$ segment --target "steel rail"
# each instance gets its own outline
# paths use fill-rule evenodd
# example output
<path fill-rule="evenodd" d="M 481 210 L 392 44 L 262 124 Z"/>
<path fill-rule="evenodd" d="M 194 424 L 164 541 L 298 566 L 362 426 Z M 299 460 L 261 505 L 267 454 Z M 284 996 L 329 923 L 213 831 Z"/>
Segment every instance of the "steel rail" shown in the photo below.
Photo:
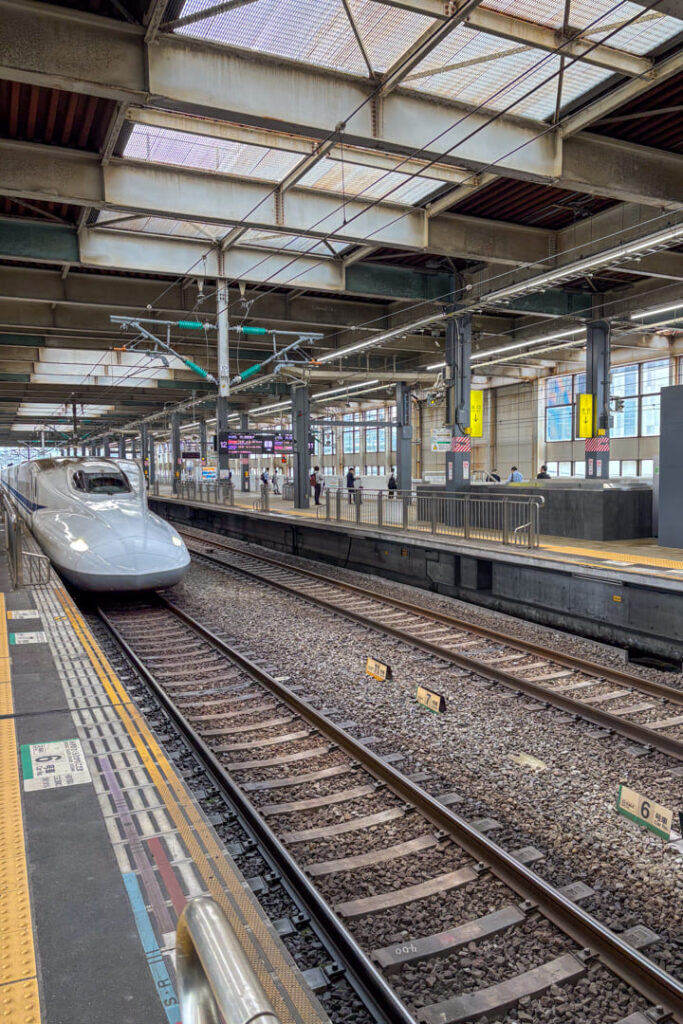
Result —
<path fill-rule="evenodd" d="M 303 598 L 311 603 L 348 618 L 374 630 L 387 634 L 468 671 L 579 717 L 609 731 L 619 733 L 639 743 L 657 750 L 683 762 L 683 743 L 638 723 L 634 723 L 537 683 L 514 675 L 489 664 L 445 648 L 434 642 L 406 633 L 401 627 L 383 623 L 352 610 L 341 607 L 316 595 L 310 595 L 279 581 L 268 579 L 241 566 L 227 564 L 207 554 L 190 549 L 193 553 L 215 565 L 254 578 L 263 584 Z M 518 649 L 540 654 L 552 661 L 556 660 L 552 651 L 544 648 L 524 647 L 520 641 L 515 641 Z M 390 603 L 416 615 L 431 617 L 431 612 L 426 613 L 420 608 L 390 599 Z M 664 687 L 665 699 L 683 704 L 683 692 Z M 639 688 L 640 679 L 625 673 L 618 674 L 635 689 Z M 436 620 L 454 626 L 460 622 L 434 612 Z M 500 643 L 507 643 L 506 635 L 487 631 L 486 635 Z M 599 666 L 588 663 L 601 678 L 612 679 L 611 675 L 600 670 Z M 574 659 L 580 671 L 593 674 L 579 659 Z M 319 576 L 319 580 L 337 586 L 337 581 Z M 369 599 L 367 592 L 354 588 L 365 600 Z M 245 557 L 261 558 L 233 548 Z M 469 626 L 463 622 L 458 628 L 469 631 Z M 290 570 L 290 566 L 277 565 L 279 570 Z M 369 595 L 380 603 L 384 597 Z M 650 688 L 644 692 L 655 693 Z M 344 589 L 351 585 L 341 584 Z M 301 570 L 291 569 L 295 574 Z M 663 684 L 652 684 L 661 688 Z"/>
<path fill-rule="evenodd" d="M 572 939 L 650 1001 L 665 1008 L 679 1024 L 683 1024 L 683 985 L 487 837 L 391 765 L 249 659 L 234 649 L 186 612 L 160 596 L 160 604 L 324 735 L 336 744 L 399 797 L 450 837 L 475 860 L 485 864 L 496 876 Z M 297 889 L 297 896 L 315 909 L 328 924 L 333 923 L 332 935 L 344 946 L 351 945 L 355 954 L 383 991 L 391 996 L 402 1012 L 401 1016 L 390 1017 L 391 1022 L 412 1019 L 346 930 L 307 879 L 243 793 L 226 772 L 100 608 L 99 615 L 197 751 L 220 787 L 241 810 L 267 849 L 276 853 L 279 869 Z"/>
<path fill-rule="evenodd" d="M 529 641 L 517 638 L 510 634 L 462 619 L 450 614 L 411 603 L 395 597 L 366 590 L 358 586 L 302 567 L 280 562 L 260 553 L 254 553 L 223 542 L 209 541 L 179 528 L 179 534 L 192 540 L 266 563 L 280 570 L 287 570 L 326 585 L 330 584 L 337 588 L 353 593 L 366 600 L 373 600 L 390 605 L 406 612 L 436 621 L 541 657 L 545 657 L 567 667 L 607 679 L 617 684 L 631 686 L 651 695 L 660 697 L 683 706 L 683 691 L 652 680 L 643 679 L 630 673 L 594 662 Z"/>
<path fill-rule="evenodd" d="M 260 845 L 271 868 L 280 875 L 293 902 L 304 906 L 318 937 L 346 969 L 347 979 L 362 1001 L 380 1024 L 417 1024 L 416 1020 L 399 999 L 281 842 L 179 709 L 100 606 L 95 610 L 103 624 L 154 694 L 157 700 L 171 718 L 219 790 L 242 818 L 248 830 Z M 200 624 L 159 595 L 159 605 L 180 618 L 213 646 L 261 685 L 280 694 L 279 684 L 250 660 L 239 654 Z M 295 695 L 286 688 L 281 687 L 293 700 Z"/>

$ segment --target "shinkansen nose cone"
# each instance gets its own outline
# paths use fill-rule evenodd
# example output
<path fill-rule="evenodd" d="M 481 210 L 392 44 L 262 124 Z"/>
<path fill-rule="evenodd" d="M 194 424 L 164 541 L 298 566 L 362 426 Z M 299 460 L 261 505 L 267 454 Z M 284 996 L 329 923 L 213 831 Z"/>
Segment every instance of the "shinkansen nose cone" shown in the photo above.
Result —
<path fill-rule="evenodd" d="M 85 590 L 114 591 L 141 590 L 175 584 L 184 576 L 190 565 L 189 554 L 182 540 L 171 526 L 158 517 L 144 510 L 119 508 L 108 511 L 105 523 L 100 516 L 90 529 L 83 523 L 77 524 L 83 529 L 68 542 L 73 555 L 69 565 L 60 566 L 62 573 L 74 584 Z"/>

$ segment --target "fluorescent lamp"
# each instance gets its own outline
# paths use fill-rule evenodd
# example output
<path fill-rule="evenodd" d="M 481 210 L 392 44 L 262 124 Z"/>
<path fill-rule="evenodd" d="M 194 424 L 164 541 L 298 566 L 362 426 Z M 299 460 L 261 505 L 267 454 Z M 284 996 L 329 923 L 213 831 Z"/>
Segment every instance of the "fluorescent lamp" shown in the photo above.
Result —
<path fill-rule="evenodd" d="M 362 391 L 358 390 L 352 393 L 349 397 L 355 399 L 357 396 L 378 390 L 386 389 L 395 385 L 390 382 L 376 384 L 373 386 L 367 386 Z M 325 396 L 315 400 L 322 402 L 334 400 L 334 397 Z M 343 400 L 341 395 L 336 397 L 337 401 Z"/>
<path fill-rule="evenodd" d="M 334 395 L 344 394 L 349 391 L 361 388 L 365 388 L 380 383 L 377 379 L 369 381 L 363 381 L 330 391 L 321 393 L 312 397 L 310 401 L 319 401 Z"/>
<path fill-rule="evenodd" d="M 488 360 L 477 364 L 476 370 L 486 366 L 494 365 L 516 359 L 521 359 L 525 357 L 532 357 L 547 352 L 567 347 L 567 344 L 576 344 L 577 340 L 569 343 L 563 342 L 539 348 L 526 352 L 519 352 L 513 355 L 505 356 L 499 359 Z"/>
<path fill-rule="evenodd" d="M 520 349 L 531 345 L 535 345 L 565 337 L 569 337 L 586 331 L 584 326 L 573 329 L 569 329 L 540 337 L 519 342 L 482 352 L 476 354 L 472 356 L 472 361 L 483 359 L 487 359 L 492 355 Z"/>
<path fill-rule="evenodd" d="M 443 318 L 443 314 L 436 314 L 417 321 L 385 332 L 369 339 L 319 357 L 312 361 L 317 364 L 322 364 L 342 358 L 359 351 L 375 346 L 392 339 L 406 334 Z"/>
<path fill-rule="evenodd" d="M 653 308 L 640 313 L 631 314 L 630 319 L 635 320 L 641 319 L 663 313 L 671 312 L 676 310 L 683 309 L 683 301 L 678 302 L 678 303 L 661 307 Z"/>
<path fill-rule="evenodd" d="M 430 371 L 442 369 L 446 367 L 445 361 L 439 363 L 428 365 L 426 368 L 427 371 Z"/>

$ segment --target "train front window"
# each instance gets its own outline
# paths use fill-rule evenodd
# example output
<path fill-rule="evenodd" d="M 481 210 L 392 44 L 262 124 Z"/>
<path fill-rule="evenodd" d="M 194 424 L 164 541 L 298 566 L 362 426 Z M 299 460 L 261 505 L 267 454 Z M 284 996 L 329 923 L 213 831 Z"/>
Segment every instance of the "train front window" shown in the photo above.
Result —
<path fill-rule="evenodd" d="M 130 493 L 132 489 L 128 480 L 123 473 L 116 471 L 100 471 L 90 472 L 79 470 L 73 475 L 73 485 L 76 490 L 91 494 L 112 495 L 126 493 Z"/>

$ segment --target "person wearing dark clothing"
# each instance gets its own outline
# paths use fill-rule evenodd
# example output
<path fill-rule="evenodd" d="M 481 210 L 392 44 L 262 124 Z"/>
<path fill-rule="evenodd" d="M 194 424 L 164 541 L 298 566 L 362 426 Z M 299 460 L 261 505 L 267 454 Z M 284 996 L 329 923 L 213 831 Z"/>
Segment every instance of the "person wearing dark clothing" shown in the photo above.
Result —
<path fill-rule="evenodd" d="M 537 475 L 537 479 L 540 480 L 551 479 L 551 477 L 547 470 L 547 466 L 542 464 L 540 472 Z"/>
<path fill-rule="evenodd" d="M 353 503 L 354 498 L 355 486 L 355 478 L 353 468 L 349 467 L 346 477 L 346 484 L 348 492 L 349 499 L 349 503 Z"/>
<path fill-rule="evenodd" d="M 388 481 L 388 489 L 389 493 L 388 496 L 390 499 L 394 499 L 396 495 L 397 487 L 397 483 L 395 475 L 395 467 L 391 467 L 391 474 Z"/>
<path fill-rule="evenodd" d="M 493 482 L 500 482 L 501 480 L 500 475 L 498 474 L 496 469 L 493 469 L 490 473 L 489 475 L 491 478 Z"/>

